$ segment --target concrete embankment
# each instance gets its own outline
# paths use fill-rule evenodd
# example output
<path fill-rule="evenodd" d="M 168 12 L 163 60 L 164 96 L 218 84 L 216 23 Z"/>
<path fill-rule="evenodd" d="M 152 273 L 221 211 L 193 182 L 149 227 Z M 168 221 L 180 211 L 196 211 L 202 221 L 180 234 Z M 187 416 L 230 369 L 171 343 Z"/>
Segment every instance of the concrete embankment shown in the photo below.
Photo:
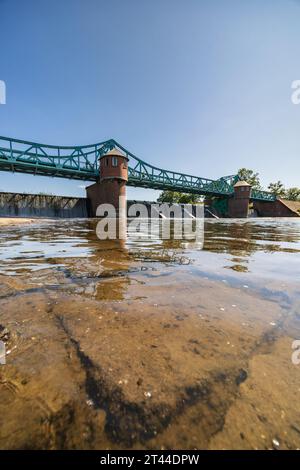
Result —
<path fill-rule="evenodd" d="M 26 218 L 85 218 L 91 216 L 90 205 L 89 199 L 82 197 L 71 197 L 36 194 L 12 193 L 0 192 L 0 217 L 19 218 L 17 219 Z M 127 200 L 127 204 L 128 216 L 151 216 L 151 204 L 155 204 L 155 202 L 145 201 Z M 142 205 L 145 212 L 138 210 L 138 206 L 136 206 L 137 210 L 130 210 L 133 204 Z M 192 205 L 192 214 L 195 215 L 196 211 L 196 206 Z M 184 211 L 184 205 L 178 205 L 181 209 L 182 215 Z M 169 216 L 173 217 L 172 212 Z"/>
<path fill-rule="evenodd" d="M 38 194 L 24 194 L 1 192 L 0 195 L 0 217 L 24 217 L 29 218 L 33 217 L 52 218 L 60 217 L 63 218 L 83 218 L 88 216 L 87 202 L 86 198 L 57 196 Z"/>
<path fill-rule="evenodd" d="M 0 192 L 0 217 L 11 218 L 9 219 L 18 218 L 18 223 L 21 223 L 22 218 L 30 219 L 31 218 L 86 218 L 91 216 L 90 205 L 90 201 L 84 197 L 75 197 L 59 196 L 39 194 L 31 194 Z M 254 201 L 253 208 L 259 217 L 300 217 L 300 202 L 290 201 L 279 199 L 273 202 Z M 151 216 L 151 205 L 155 202 L 145 201 L 127 200 L 128 216 L 138 216 L 143 214 L 139 210 L 135 211 L 132 207 L 133 204 L 142 204 L 144 209 L 149 217 Z M 205 217 L 217 216 L 222 217 L 228 217 L 228 212 L 226 215 L 227 203 L 223 212 L 219 212 L 217 208 L 209 204 L 205 206 Z M 196 216 L 196 206 L 192 205 L 192 215 Z M 184 212 L 184 205 L 180 205 L 182 211 Z"/>

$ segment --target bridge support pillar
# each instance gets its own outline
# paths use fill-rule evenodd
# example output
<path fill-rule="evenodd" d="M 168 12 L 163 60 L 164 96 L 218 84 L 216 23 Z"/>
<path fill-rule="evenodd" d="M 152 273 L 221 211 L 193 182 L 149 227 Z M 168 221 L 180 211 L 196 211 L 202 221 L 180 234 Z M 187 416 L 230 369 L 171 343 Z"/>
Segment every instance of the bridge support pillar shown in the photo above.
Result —
<path fill-rule="evenodd" d="M 234 196 L 228 200 L 228 216 L 232 218 L 244 218 L 248 217 L 250 197 L 251 193 L 251 186 L 245 181 L 238 181 L 234 186 Z"/>
<path fill-rule="evenodd" d="M 126 214 L 126 184 L 128 180 L 128 158 L 118 150 L 114 148 L 107 153 L 100 157 L 100 174 L 99 179 L 97 182 L 86 188 L 90 217 L 96 217 L 97 213 L 97 208 L 102 204 L 111 204 L 116 210 L 117 217 L 122 214 Z"/>
<path fill-rule="evenodd" d="M 208 211 L 208 214 L 215 217 L 220 218 L 229 216 L 228 215 L 228 198 L 214 197 L 206 197 L 205 200 L 205 205 Z"/>

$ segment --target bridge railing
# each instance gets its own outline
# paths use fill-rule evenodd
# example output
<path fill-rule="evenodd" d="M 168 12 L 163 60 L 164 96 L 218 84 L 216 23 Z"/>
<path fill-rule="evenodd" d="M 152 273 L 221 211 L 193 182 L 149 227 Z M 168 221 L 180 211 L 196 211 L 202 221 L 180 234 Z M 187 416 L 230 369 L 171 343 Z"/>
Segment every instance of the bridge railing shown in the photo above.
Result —
<path fill-rule="evenodd" d="M 149 168 L 145 172 L 145 169 L 129 168 L 129 185 L 136 186 L 144 186 L 151 187 L 155 189 L 168 189 L 176 191 L 183 191 L 187 192 L 220 194 L 227 195 L 233 193 L 233 186 L 224 181 L 216 180 L 216 181 L 204 178 L 196 177 L 189 175 L 183 175 L 165 170 L 155 171 L 155 169 Z"/>
<path fill-rule="evenodd" d="M 129 177 L 128 184 L 132 186 L 146 187 L 156 189 L 169 189 L 175 191 L 190 192 L 190 193 L 226 196 L 233 194 L 233 187 L 238 178 L 237 174 L 214 180 L 162 169 L 145 162 L 129 151 L 115 140 L 111 139 L 92 145 L 74 146 L 55 146 L 4 137 L 0 137 L 0 170 L 11 171 L 76 179 L 95 181 L 99 176 L 99 157 L 115 147 L 121 150 L 129 159 Z M 265 200 L 274 200 L 275 198 L 272 194 L 264 191 L 252 190 L 252 199 Z"/>
<path fill-rule="evenodd" d="M 228 195 L 233 193 L 233 185 L 237 180 L 237 176 L 233 175 L 215 180 L 167 170 L 156 167 L 142 160 L 133 154 L 113 139 L 110 143 L 124 152 L 131 162 L 135 162 L 134 165 L 129 165 L 128 171 L 129 177 L 128 185 L 148 187 L 155 189 L 168 189 L 176 191 L 182 191 L 200 194 L 213 194 Z"/>
<path fill-rule="evenodd" d="M 95 180 L 98 170 L 98 159 L 102 149 L 107 143 L 107 141 L 93 145 L 69 147 L 70 146 L 59 146 L 47 145 L 4 137 L 0 136 L 0 169 L 5 170 L 31 172 L 35 169 L 37 174 L 53 173 L 53 176 L 63 176 L 68 177 L 68 171 L 71 177 L 84 176 L 88 179 L 90 175 Z"/>
<path fill-rule="evenodd" d="M 276 200 L 277 198 L 275 197 L 277 196 L 272 193 L 262 190 L 252 189 L 251 191 L 251 195 L 250 199 L 252 200 L 271 201 L 271 202 Z"/>

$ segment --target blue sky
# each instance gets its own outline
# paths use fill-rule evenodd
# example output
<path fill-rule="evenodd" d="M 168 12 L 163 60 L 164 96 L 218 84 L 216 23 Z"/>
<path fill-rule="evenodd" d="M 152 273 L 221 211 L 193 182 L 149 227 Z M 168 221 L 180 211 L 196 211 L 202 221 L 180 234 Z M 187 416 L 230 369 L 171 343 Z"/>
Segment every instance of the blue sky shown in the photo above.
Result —
<path fill-rule="evenodd" d="M 53 144 L 69 145 L 94 143 L 112 137 L 141 158 L 158 166 L 210 178 L 235 173 L 242 165 L 259 171 L 263 184 L 280 179 L 288 186 L 300 185 L 300 107 L 291 103 L 291 82 L 300 78 L 300 1 L 288 0 L 109 0 L 0 0 L 0 42 L 1 46 L 0 79 L 7 83 L 7 104 L 0 106 L 0 135 Z M 75 181 L 0 173 L 0 190 L 37 192 L 44 191 L 59 194 L 84 195 L 82 184 Z M 128 188 L 129 197 L 150 199 L 156 196 L 154 191 Z"/>

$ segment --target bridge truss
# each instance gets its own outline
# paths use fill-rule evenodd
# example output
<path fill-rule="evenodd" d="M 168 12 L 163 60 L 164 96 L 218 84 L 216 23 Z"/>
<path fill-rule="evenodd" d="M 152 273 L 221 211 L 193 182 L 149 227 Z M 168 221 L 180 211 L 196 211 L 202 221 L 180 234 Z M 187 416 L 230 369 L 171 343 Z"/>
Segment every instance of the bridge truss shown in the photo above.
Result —
<path fill-rule="evenodd" d="M 113 139 L 91 145 L 77 146 L 61 146 L 47 145 L 0 136 L 0 171 L 18 172 L 39 175 L 74 179 L 88 181 L 96 181 L 99 177 L 99 157 L 111 149 L 116 148 L 122 151 L 129 158 L 128 177 L 128 186 L 149 188 L 161 190 L 170 190 L 212 196 L 230 197 L 233 193 L 233 186 L 239 180 L 237 175 L 228 176 L 213 180 L 158 168 L 142 160 L 133 154 Z M 274 195 L 265 191 L 252 190 L 251 199 L 256 200 L 272 201 L 276 199 Z"/>

